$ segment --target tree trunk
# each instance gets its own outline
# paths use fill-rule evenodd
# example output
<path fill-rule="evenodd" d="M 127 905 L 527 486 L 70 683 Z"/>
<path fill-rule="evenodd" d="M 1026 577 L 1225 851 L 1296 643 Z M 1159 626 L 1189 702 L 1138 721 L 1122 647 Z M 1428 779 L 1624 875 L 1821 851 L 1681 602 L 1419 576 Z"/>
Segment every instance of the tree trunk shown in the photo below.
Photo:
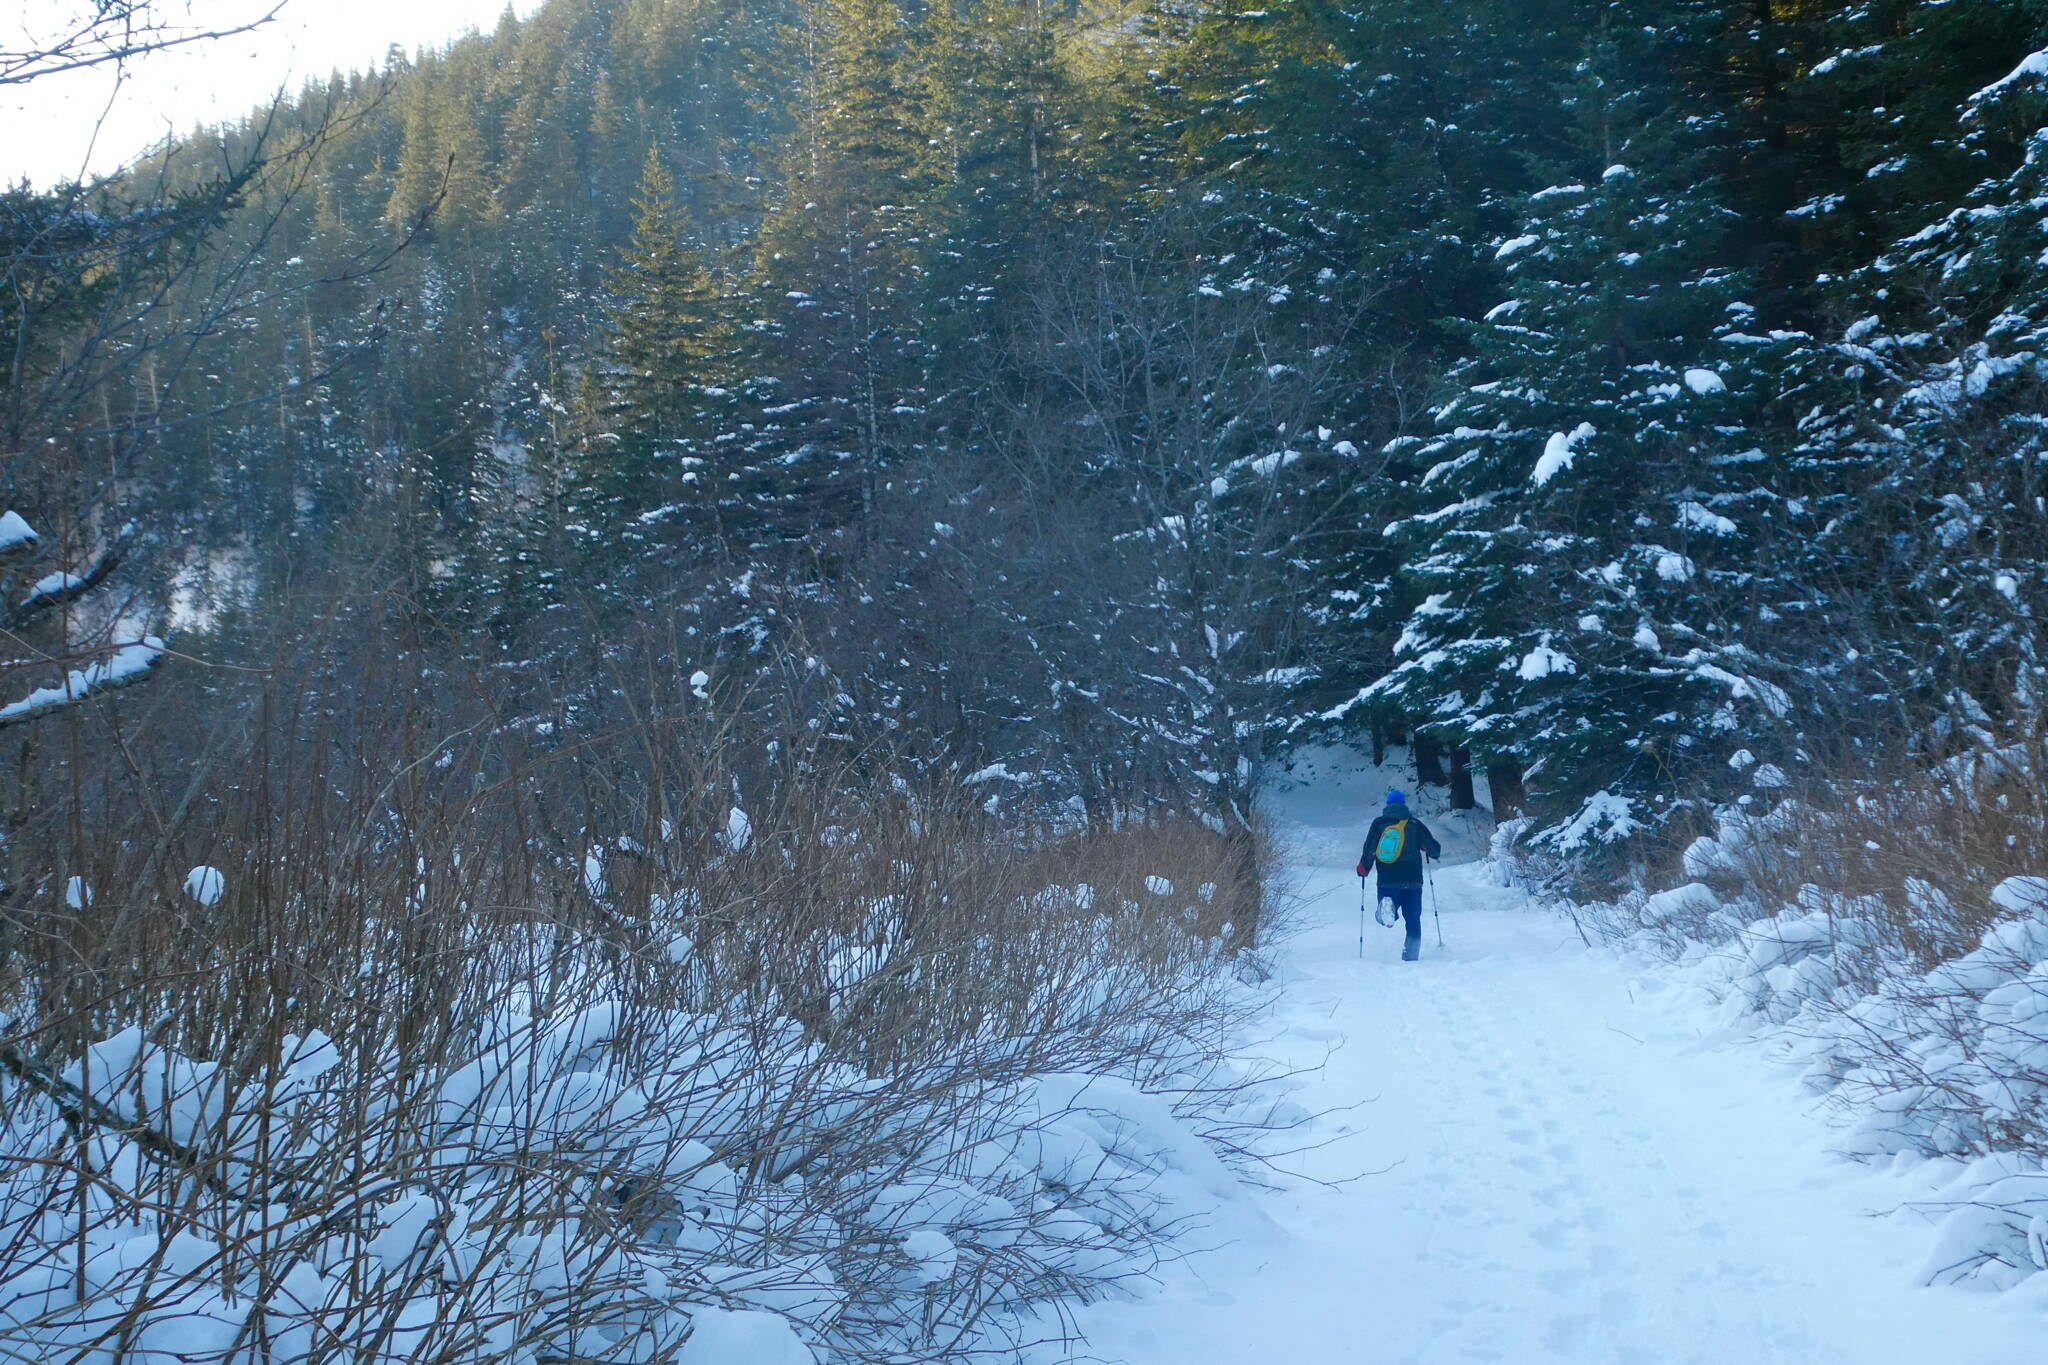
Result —
<path fill-rule="evenodd" d="M 1486 771 L 1493 804 L 1493 815 L 1496 820 L 1506 820 L 1523 814 L 1526 808 L 1527 800 L 1521 765 L 1511 760 L 1495 760 L 1487 764 Z"/>
<path fill-rule="evenodd" d="M 1384 764 L 1388 745 L 1387 730 L 1379 721 L 1375 720 L 1370 725 L 1370 735 L 1372 762 L 1376 767 Z"/>
<path fill-rule="evenodd" d="M 1414 737 L 1413 753 L 1417 776 L 1418 786 L 1445 785 L 1446 779 L 1440 748 L 1432 737 L 1418 732 Z"/>
<path fill-rule="evenodd" d="M 1469 751 L 1463 746 L 1454 746 L 1449 752 L 1450 808 L 1455 811 L 1471 810 L 1477 807 L 1471 770 Z"/>

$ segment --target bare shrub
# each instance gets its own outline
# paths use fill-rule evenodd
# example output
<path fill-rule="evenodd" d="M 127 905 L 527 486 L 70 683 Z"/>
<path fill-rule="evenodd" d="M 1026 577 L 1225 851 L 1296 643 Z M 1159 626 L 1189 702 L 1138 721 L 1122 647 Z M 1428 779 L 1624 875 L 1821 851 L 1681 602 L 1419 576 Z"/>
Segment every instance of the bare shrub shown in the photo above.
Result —
<path fill-rule="evenodd" d="M 2008 878 L 2038 874 L 2048 867 L 2048 733 L 2036 731 L 1939 761 L 1915 758 L 1903 742 L 1881 748 L 1892 757 L 1880 767 L 1823 764 L 1840 780 L 1805 790 L 1751 824 L 1738 852 L 1708 872 L 1709 883 L 1747 894 L 1761 905 L 1823 905 L 1828 913 L 1859 919 L 1867 950 L 1855 967 L 1854 983 L 1869 988 L 1896 970 L 1926 971 L 1976 948 L 1986 931 L 2010 915 L 1991 901 L 1991 890 Z"/>
<path fill-rule="evenodd" d="M 2048 1156 L 2048 883 L 2048 738 L 2034 729 L 1943 757 L 1914 756 L 1904 743 L 1879 747 L 1886 760 L 1858 765 L 1851 754 L 1814 766 L 1835 780 L 1796 793 L 1769 809 L 1726 811 L 1714 833 L 1683 850 L 1681 883 L 1593 909 L 1585 921 L 1604 933 L 1688 962 L 1692 978 L 1738 1015 L 1778 1022 L 1813 1086 L 1842 1108 L 1850 1123 L 1842 1144 L 1851 1152 L 1976 1156 L 2003 1151 Z"/>
<path fill-rule="evenodd" d="M 154 1350 L 192 1361 L 663 1360 L 693 1331 L 798 1341 L 855 1359 L 929 1360 L 1013 1349 L 1014 1313 L 1046 1299 L 1096 1295 L 1152 1266 L 1173 1233 L 1227 1201 L 1230 1170 L 1175 1118 L 1193 1117 L 1240 1157 L 1277 1112 L 1227 1060 L 1248 1003 L 1227 969 L 1260 924 L 1259 850 L 1186 822 L 1037 830 L 995 820 L 963 793 L 803 726 L 799 699 L 710 697 L 663 657 L 612 649 L 606 669 L 631 687 L 558 690 L 468 662 L 402 601 L 348 605 L 318 647 L 282 651 L 265 675 L 177 674 L 135 707 L 92 706 L 67 719 L 62 751 L 18 772 L 0 1058 L 0 1359 L 78 1360 Z"/>

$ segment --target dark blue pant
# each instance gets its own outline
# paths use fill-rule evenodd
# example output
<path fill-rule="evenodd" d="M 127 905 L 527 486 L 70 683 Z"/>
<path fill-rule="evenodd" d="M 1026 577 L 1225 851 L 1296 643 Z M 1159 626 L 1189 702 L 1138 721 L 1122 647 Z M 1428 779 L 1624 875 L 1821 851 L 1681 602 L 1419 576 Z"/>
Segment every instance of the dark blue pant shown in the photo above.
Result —
<path fill-rule="evenodd" d="M 1392 885 L 1382 882 L 1377 889 L 1380 900 L 1390 903 L 1405 921 L 1406 937 L 1402 956 L 1404 961 L 1413 961 L 1418 958 L 1421 936 L 1421 920 L 1423 897 L 1423 888 L 1419 885 Z"/>

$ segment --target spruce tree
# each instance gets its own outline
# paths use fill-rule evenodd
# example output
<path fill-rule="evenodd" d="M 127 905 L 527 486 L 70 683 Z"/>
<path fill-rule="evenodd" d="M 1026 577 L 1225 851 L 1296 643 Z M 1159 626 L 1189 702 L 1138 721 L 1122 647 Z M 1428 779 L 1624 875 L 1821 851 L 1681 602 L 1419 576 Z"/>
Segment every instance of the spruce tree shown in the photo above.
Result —
<path fill-rule="evenodd" d="M 716 440 L 733 405 L 736 356 L 733 331 L 723 297 L 700 251 L 687 240 L 688 222 L 677 200 L 674 180 L 657 149 L 649 148 L 636 197 L 632 238 L 606 273 L 606 303 L 601 350 L 585 372 L 583 403 L 585 432 L 576 461 L 570 509 L 580 535 L 605 551 L 661 537 L 654 524 L 693 509 L 700 524 L 714 529 L 725 482 Z"/>
<path fill-rule="evenodd" d="M 1366 693 L 1478 757 L 1526 767 L 1552 842 L 1572 850 L 1665 826 L 1685 808 L 1734 788 L 1749 754 L 1770 743 L 1788 703 L 1754 644 L 1773 612 L 1754 572 L 1754 548 L 1788 512 L 1758 437 L 1774 413 L 1776 373 L 1797 339 L 1757 335 L 1742 273 L 1725 265 L 1740 223 L 1713 194 L 1711 125 L 1668 118 L 1672 86 L 1658 82 L 1678 35 L 1612 22 L 1596 31 L 1569 97 L 1582 145 L 1567 179 L 1527 197 L 1520 231 L 1497 245 L 1510 293 L 1474 331 L 1475 356 L 1457 370 L 1432 437 L 1396 445 L 1430 466 L 1421 481 L 1435 505 L 1389 529 L 1413 558 L 1406 571 L 1420 602 L 1405 625 L 1394 670 Z"/>
<path fill-rule="evenodd" d="M 2048 539 L 2048 293 L 2039 268 L 2048 251 L 2041 205 L 2048 202 L 2048 59 L 2036 54 L 1968 99 L 1958 113 L 1953 138 L 1991 173 L 1957 207 L 1906 234 L 1852 283 L 1868 313 L 1846 329 L 1842 350 L 1860 395 L 1876 394 L 1881 420 L 1849 427 L 1847 447 L 1824 451 L 1862 476 L 1829 538 L 1882 570 L 1869 599 L 1890 628 L 1883 673 L 1914 698 L 1919 714 L 2007 723 L 2048 703 L 2048 660 L 2041 648 L 2038 623 L 2048 606 L 2040 549 Z"/>
<path fill-rule="evenodd" d="M 809 0 L 790 45 L 808 55 L 792 82 L 799 93 L 794 129 L 780 160 L 781 185 L 754 244 L 761 295 L 757 312 L 770 322 L 766 342 L 778 391 L 772 433 L 816 476 L 805 498 L 811 516 L 843 515 L 847 498 L 833 498 L 825 484 L 871 488 L 871 481 L 911 446 L 926 406 L 925 351 L 916 313 L 929 244 L 925 223 L 927 150 L 911 115 L 908 90 L 917 34 L 913 18 L 897 0 Z"/>

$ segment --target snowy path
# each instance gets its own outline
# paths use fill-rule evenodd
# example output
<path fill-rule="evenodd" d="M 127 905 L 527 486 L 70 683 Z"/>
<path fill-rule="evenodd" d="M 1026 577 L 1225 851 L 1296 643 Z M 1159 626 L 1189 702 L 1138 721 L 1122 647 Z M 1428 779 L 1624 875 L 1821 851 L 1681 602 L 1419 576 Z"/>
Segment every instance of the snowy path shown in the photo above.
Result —
<path fill-rule="evenodd" d="M 2048 1337 L 2048 1321 L 1979 1295 L 1914 1288 L 1913 1272 L 1929 1249 L 1927 1225 L 1916 1217 L 1871 1218 L 1913 1192 L 1908 1184 L 1828 1158 L 1825 1131 L 1787 1077 L 1746 1051 L 1700 1041 L 1684 1020 L 1646 998 L 1612 956 L 1584 948 L 1566 923 L 1489 884 L 1477 864 L 1440 871 L 1446 952 L 1426 929 L 1424 962 L 1400 964 L 1396 932 L 1369 927 L 1368 960 L 1357 959 L 1356 849 L 1349 830 L 1294 829 L 1308 928 L 1288 949 L 1294 979 L 1276 1012 L 1268 1054 L 1299 1067 L 1329 1061 L 1298 1096 L 1312 1110 L 1361 1106 L 1322 1120 L 1313 1136 L 1338 1140 L 1292 1161 L 1307 1177 L 1264 1203 L 1279 1230 L 1259 1242 L 1200 1254 L 1172 1272 L 1158 1295 L 1084 1312 L 1094 1357 L 1133 1365 L 1571 1363 L 1662 1365 L 2001 1365 L 2035 1357 Z"/>

